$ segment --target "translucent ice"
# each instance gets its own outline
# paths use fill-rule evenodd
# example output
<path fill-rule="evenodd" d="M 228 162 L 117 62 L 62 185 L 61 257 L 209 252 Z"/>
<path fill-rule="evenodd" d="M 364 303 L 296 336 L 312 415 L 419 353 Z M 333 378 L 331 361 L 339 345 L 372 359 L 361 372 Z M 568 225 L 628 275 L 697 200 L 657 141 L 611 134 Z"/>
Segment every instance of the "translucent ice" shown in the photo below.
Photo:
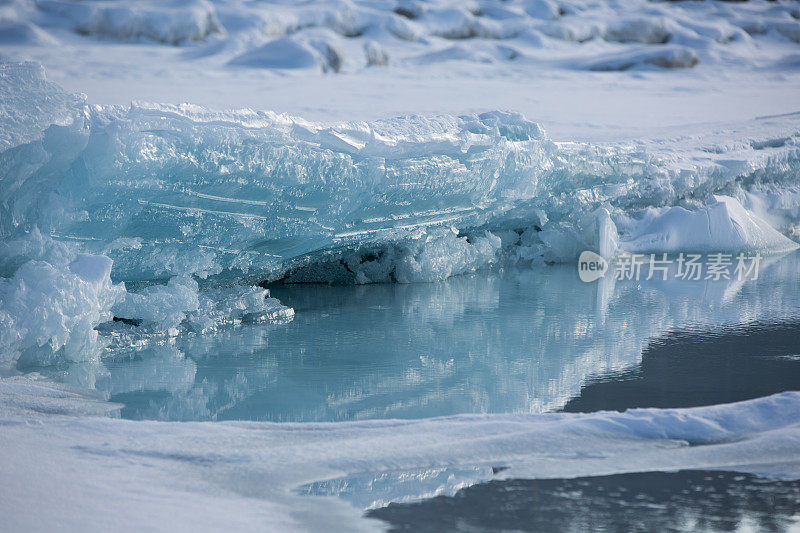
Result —
<path fill-rule="evenodd" d="M 73 361 L 97 358 L 102 344 L 94 327 L 101 322 L 111 318 L 110 308 L 124 295 L 124 286 L 112 284 L 110 276 L 112 262 L 107 257 L 81 254 L 70 263 L 51 263 L 35 259 L 23 263 L 10 278 L 0 278 L 0 357 L 3 362 L 18 360 L 22 364 L 48 364 L 59 358 Z"/>
<path fill-rule="evenodd" d="M 488 231 L 481 231 L 469 236 L 459 236 L 457 230 L 451 227 L 417 231 L 410 236 L 390 243 L 379 243 L 349 251 L 314 255 L 290 267 L 282 279 L 289 283 L 306 282 L 371 283 L 386 282 L 412 283 L 442 280 L 454 275 L 470 272 L 494 263 L 499 259 L 501 251 L 501 239 Z"/>
<path fill-rule="evenodd" d="M 789 142 L 766 157 L 751 146 L 742 164 L 725 163 L 671 162 L 649 155 L 643 148 L 551 142 L 538 125 L 514 114 L 495 112 L 470 116 L 408 117 L 370 123 L 318 124 L 274 113 L 244 110 L 224 113 L 191 106 L 88 107 L 41 81 L 41 71 L 32 66 L 8 69 L 6 100 L 24 108 L 24 95 L 34 79 L 58 101 L 74 103 L 50 113 L 55 124 L 65 115 L 74 117 L 71 125 L 42 127 L 38 138 L 0 154 L 0 163 L 8 169 L 0 190 L 9 208 L 2 216 L 3 228 L 39 226 L 60 239 L 78 240 L 83 251 L 107 254 L 115 263 L 112 277 L 128 281 L 147 281 L 181 275 L 259 281 L 278 278 L 300 258 L 307 263 L 331 259 L 324 250 L 372 248 L 398 265 L 360 260 L 355 277 L 362 282 L 384 280 L 393 268 L 398 281 L 433 280 L 491 263 L 497 243 L 480 235 L 525 231 L 529 250 L 516 253 L 549 261 L 571 260 L 584 246 L 615 248 L 614 226 L 620 226 L 620 240 L 639 239 L 643 231 L 634 222 L 650 220 L 641 209 L 669 207 L 688 197 L 698 202 L 730 187 L 759 198 L 766 186 L 779 191 L 799 166 L 797 152 Z M 748 225 L 748 232 L 714 242 L 723 249 L 758 247 L 785 249 L 786 244 L 764 221 Z M 716 228 L 753 218 L 740 208 L 717 209 Z M 461 237 L 448 237 L 437 228 L 456 227 Z M 586 213 L 606 211 L 602 224 Z M 752 187 L 742 178 L 757 176 Z M 783 223 L 795 224 L 790 214 Z"/>
<path fill-rule="evenodd" d="M 146 324 L 153 324 L 168 330 L 176 327 L 183 321 L 187 314 L 195 311 L 199 308 L 198 289 L 196 281 L 189 277 L 176 277 L 171 279 L 167 285 L 156 285 L 148 287 L 137 293 L 127 293 L 124 301 L 120 302 L 113 309 L 115 316 L 122 318 L 142 321 Z"/>
<path fill-rule="evenodd" d="M 242 286 L 204 290 L 200 290 L 196 281 L 188 276 L 175 276 L 165 285 L 151 285 L 137 292 L 127 292 L 124 299 L 112 308 L 114 316 L 142 326 L 147 330 L 177 333 L 179 328 L 201 332 L 207 332 L 223 325 L 237 324 L 243 321 L 275 321 L 292 319 L 293 310 L 282 305 L 275 298 L 269 298 L 269 291 L 263 288 Z"/>
<path fill-rule="evenodd" d="M 694 147 L 673 146 L 668 157 L 651 154 L 646 147 L 550 141 L 539 125 L 517 114 L 497 111 L 465 116 L 402 117 L 384 121 L 322 124 L 274 113 L 245 110 L 221 112 L 190 105 L 91 106 L 46 81 L 41 68 L 33 64 L 1 65 L 2 126 L 0 198 L 0 272 L 3 290 L 16 296 L 3 299 L 3 341 L 7 360 L 15 360 L 34 346 L 75 359 L 79 346 L 96 343 L 95 326 L 114 315 L 159 332 L 204 331 L 228 323 L 291 318 L 291 311 L 253 285 L 273 280 L 361 283 L 434 281 L 508 260 L 529 263 L 572 261 L 586 248 L 611 256 L 618 247 L 635 251 L 740 250 L 786 251 L 795 245 L 786 235 L 797 230 L 799 213 L 792 202 L 800 159 L 794 133 L 779 139 L 750 139 L 695 154 Z M 23 292 L 35 270 L 52 281 L 39 285 L 39 292 Z M 124 293 L 110 280 L 127 282 L 134 290 Z M 45 313 L 49 320 L 35 322 L 25 313 Z M 81 259 L 77 254 L 103 255 L 109 259 Z"/>

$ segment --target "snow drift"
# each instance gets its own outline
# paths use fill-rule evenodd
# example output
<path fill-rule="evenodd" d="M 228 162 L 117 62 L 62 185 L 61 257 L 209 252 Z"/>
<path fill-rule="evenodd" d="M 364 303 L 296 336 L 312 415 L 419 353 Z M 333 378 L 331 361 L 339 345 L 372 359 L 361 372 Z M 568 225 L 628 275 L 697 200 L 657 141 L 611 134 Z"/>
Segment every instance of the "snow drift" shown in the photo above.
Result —
<path fill-rule="evenodd" d="M 787 251 L 798 247 L 795 243 L 776 230 L 766 221 L 745 209 L 736 199 L 723 196 L 715 196 L 710 199 L 708 206 L 691 211 L 681 207 L 674 207 L 658 209 L 651 208 L 645 211 L 636 233 L 630 240 L 623 244 L 626 249 L 633 252 L 712 252 L 720 250 L 755 250 Z"/>

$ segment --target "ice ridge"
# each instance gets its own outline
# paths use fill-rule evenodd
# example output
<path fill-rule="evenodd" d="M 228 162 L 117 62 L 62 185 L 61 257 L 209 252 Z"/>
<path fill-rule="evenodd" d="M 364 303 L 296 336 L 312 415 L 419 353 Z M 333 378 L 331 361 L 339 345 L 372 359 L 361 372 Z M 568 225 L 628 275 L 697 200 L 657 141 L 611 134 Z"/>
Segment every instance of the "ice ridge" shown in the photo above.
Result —
<path fill-rule="evenodd" d="M 0 65 L 0 123 L 5 134 L 0 140 L 0 241 L 1 341 L 6 359 L 17 360 L 30 349 L 77 353 L 69 347 L 96 343 L 95 325 L 112 318 L 164 332 L 207 330 L 216 324 L 254 319 L 289 319 L 292 313 L 254 285 L 278 280 L 358 283 L 434 281 L 502 262 L 533 264 L 572 261 L 585 248 L 611 255 L 619 249 L 641 252 L 754 250 L 766 253 L 792 250 L 799 225 L 797 174 L 800 170 L 800 132 L 792 130 L 778 144 L 753 140 L 697 155 L 692 149 L 661 154 L 644 143 L 633 145 L 558 142 L 548 138 L 541 126 L 516 113 L 497 111 L 465 116 L 411 116 L 373 122 L 317 123 L 266 111 L 216 111 L 187 104 L 178 106 L 135 103 L 129 106 L 94 106 L 48 82 L 40 65 L 27 63 Z M 64 298 L 70 302 L 48 308 L 76 318 L 79 322 L 60 331 L 25 326 L 28 315 Z M 21 290 L 35 274 L 40 296 Z"/>

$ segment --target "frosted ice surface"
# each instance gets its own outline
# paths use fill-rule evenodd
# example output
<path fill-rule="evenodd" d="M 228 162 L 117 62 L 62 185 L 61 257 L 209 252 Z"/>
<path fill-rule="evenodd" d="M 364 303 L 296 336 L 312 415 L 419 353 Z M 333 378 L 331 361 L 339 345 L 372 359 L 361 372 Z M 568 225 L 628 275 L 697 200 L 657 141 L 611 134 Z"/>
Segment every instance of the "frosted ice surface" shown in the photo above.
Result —
<path fill-rule="evenodd" d="M 196 281 L 189 276 L 175 276 L 165 285 L 151 285 L 137 292 L 127 292 L 124 299 L 113 307 L 114 316 L 136 324 L 147 330 L 177 334 L 178 328 L 200 332 L 207 332 L 224 325 L 238 324 L 242 322 L 277 321 L 292 320 L 293 310 L 282 305 L 275 298 L 269 298 L 269 292 L 264 288 L 241 286 L 214 289 L 200 290 Z"/>
<path fill-rule="evenodd" d="M 86 282 L 95 285 L 101 284 L 110 277 L 112 266 L 112 262 L 108 257 L 85 254 L 80 254 L 69 266 L 70 271 Z"/>
<path fill-rule="evenodd" d="M 113 310 L 116 317 L 143 320 L 146 324 L 153 323 L 160 324 L 166 329 L 176 328 L 183 320 L 189 312 L 197 311 L 199 304 L 197 283 L 191 277 L 174 277 L 166 285 L 154 285 L 135 293 L 127 293 L 124 301 L 116 305 Z"/>
<path fill-rule="evenodd" d="M 68 125 L 73 123 L 79 113 L 84 100 L 78 96 L 67 93 L 53 83 L 46 80 L 43 67 L 33 63 L 0 63 L 0 121 L 2 125 L 0 132 L 0 149 L 6 150 L 41 137 L 43 131 L 52 125 Z M 4 166 L 10 163 L 4 156 Z M 4 181 L 13 177 L 4 175 Z"/>

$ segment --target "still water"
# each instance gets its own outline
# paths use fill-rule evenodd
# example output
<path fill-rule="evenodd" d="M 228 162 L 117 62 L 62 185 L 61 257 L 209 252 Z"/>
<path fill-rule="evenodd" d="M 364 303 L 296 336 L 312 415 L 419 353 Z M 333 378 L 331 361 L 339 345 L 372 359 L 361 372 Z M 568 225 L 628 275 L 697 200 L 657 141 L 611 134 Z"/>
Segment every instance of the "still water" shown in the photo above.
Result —
<path fill-rule="evenodd" d="M 800 359 L 800 253 L 765 261 L 757 281 L 639 281 L 582 283 L 573 267 L 557 266 L 536 269 L 478 273 L 429 284 L 391 284 L 362 286 L 286 285 L 272 287 L 272 294 L 296 309 L 296 318 L 288 324 L 245 325 L 208 335 L 188 335 L 135 350 L 118 350 L 99 365 L 78 365 L 41 371 L 66 382 L 94 389 L 97 394 L 123 405 L 121 416 L 134 419 L 203 420 L 336 421 L 376 418 L 419 418 L 465 413 L 543 412 L 556 410 L 585 411 L 643 406 L 675 407 L 728 402 L 800 387 L 797 370 Z"/>
<path fill-rule="evenodd" d="M 451 497 L 441 496 L 415 503 L 395 504 L 368 512 L 368 516 L 388 521 L 392 531 L 436 532 L 449 531 L 519 531 L 564 532 L 595 531 L 629 533 L 634 532 L 700 531 L 709 532 L 751 531 L 777 533 L 796 528 L 800 511 L 800 482 L 768 479 L 754 475 L 729 472 L 687 470 L 678 472 L 650 472 L 566 479 L 493 481 L 463 489 Z"/>

